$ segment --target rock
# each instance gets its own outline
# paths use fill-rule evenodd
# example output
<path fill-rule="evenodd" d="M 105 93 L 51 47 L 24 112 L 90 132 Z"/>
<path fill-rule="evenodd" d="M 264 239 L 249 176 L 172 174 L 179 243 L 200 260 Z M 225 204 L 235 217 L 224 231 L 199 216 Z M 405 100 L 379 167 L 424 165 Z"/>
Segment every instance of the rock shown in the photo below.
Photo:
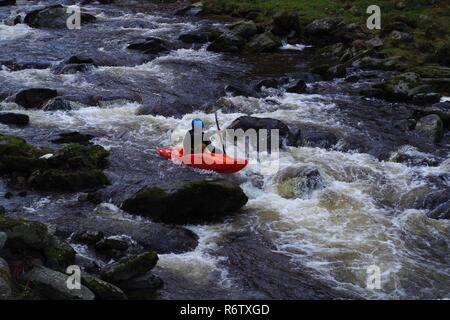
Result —
<path fill-rule="evenodd" d="M 121 238 L 121 237 L 114 236 L 112 237 L 104 238 L 94 245 L 97 252 L 108 252 L 114 250 L 121 251 L 125 251 L 129 248 L 129 244 L 126 240 Z"/>
<path fill-rule="evenodd" d="M 48 101 L 48 102 L 43 105 L 42 109 L 45 111 L 59 111 L 57 110 L 67 111 L 72 110 L 71 101 L 66 100 L 60 97 L 58 97 Z"/>
<path fill-rule="evenodd" d="M 73 192 L 86 190 L 97 189 L 109 184 L 109 180 L 101 170 L 95 169 L 87 170 L 67 171 L 55 169 L 51 169 L 32 176 L 29 181 L 30 186 L 38 190 L 59 191 L 64 191 Z"/>
<path fill-rule="evenodd" d="M 282 44 L 280 39 L 271 32 L 266 32 L 259 35 L 254 36 L 245 46 L 245 50 L 249 52 L 255 53 L 266 52 L 270 52 L 275 50 L 279 48 Z"/>
<path fill-rule="evenodd" d="M 32 88 L 23 90 L 16 94 L 15 103 L 27 109 L 33 108 L 38 109 L 42 108 L 45 103 L 49 100 L 57 96 L 57 91 L 52 89 L 40 88 Z"/>
<path fill-rule="evenodd" d="M 205 43 L 214 41 L 220 36 L 220 32 L 216 31 L 192 31 L 194 32 L 185 33 L 180 35 L 178 39 L 183 42 L 188 43 Z"/>
<path fill-rule="evenodd" d="M 265 79 L 259 82 L 256 86 L 256 90 L 261 91 L 262 88 L 278 88 L 282 86 L 287 84 L 289 82 L 289 78 L 282 78 L 280 79 L 273 78 L 269 79 Z"/>
<path fill-rule="evenodd" d="M 5 215 L 6 211 L 6 209 L 2 206 L 0 204 L 0 216 L 3 215 Z"/>
<path fill-rule="evenodd" d="M 412 98 L 411 91 L 416 88 L 421 84 L 419 75 L 413 72 L 409 72 L 398 75 L 392 78 L 385 83 L 382 88 L 383 90 L 380 94 L 382 98 L 392 101 L 408 101 Z"/>
<path fill-rule="evenodd" d="M 241 37 L 245 38 L 249 38 L 257 34 L 257 27 L 255 23 L 253 21 L 249 20 L 250 21 L 240 21 L 230 26 L 230 31 L 234 34 Z"/>
<path fill-rule="evenodd" d="M 58 4 L 39 9 L 27 13 L 23 22 L 34 28 L 67 28 L 67 20 L 72 14 L 67 12 L 67 7 Z M 96 20 L 95 16 L 82 12 L 81 15 L 81 24 L 92 22 Z"/>
<path fill-rule="evenodd" d="M 300 23 L 300 18 L 298 12 L 294 11 L 281 11 L 273 16 L 273 23 L 274 27 L 272 31 L 275 34 L 279 36 L 284 36 L 288 35 L 292 32 L 294 32 L 299 36 L 301 32 Z"/>
<path fill-rule="evenodd" d="M 437 159 L 433 157 L 426 153 L 422 153 L 414 147 L 406 145 L 399 148 L 399 149 L 392 153 L 388 160 L 392 162 L 403 163 L 410 166 L 436 166 L 440 164 Z"/>
<path fill-rule="evenodd" d="M 325 187 L 325 183 L 318 170 L 319 169 L 309 166 L 302 166 L 298 167 L 290 167 L 279 172 L 276 179 L 278 195 L 288 199 L 297 198 L 309 198 L 314 191 Z"/>
<path fill-rule="evenodd" d="M 218 52 L 238 52 L 245 45 L 246 41 L 244 38 L 234 34 L 230 32 L 226 33 L 225 33 L 220 36 L 208 46 L 207 50 L 209 51 Z"/>
<path fill-rule="evenodd" d="M 297 143 L 297 145 L 301 145 L 311 147 L 321 148 L 326 149 L 330 149 L 334 147 L 338 142 L 338 138 L 334 134 L 329 132 L 313 131 L 307 131 L 309 132 L 304 132 L 300 144 Z"/>
<path fill-rule="evenodd" d="M 64 272 L 69 265 L 73 265 L 75 262 L 75 257 L 76 253 L 74 249 L 66 242 L 53 237 L 50 242 L 45 249 L 45 265 L 50 268 L 56 270 L 60 270 L 58 271 Z"/>
<path fill-rule="evenodd" d="M 64 62 L 67 64 L 94 64 L 94 60 L 92 58 L 86 57 L 82 55 L 76 55 L 72 56 Z"/>
<path fill-rule="evenodd" d="M 6 233 L 2 232 L 0 232 L 0 251 L 2 250 L 6 242 L 7 238 L 7 237 Z"/>
<path fill-rule="evenodd" d="M 426 66 L 421 66 L 413 68 L 410 71 L 418 74 L 421 78 L 422 83 L 430 86 L 436 92 L 443 94 L 450 95 L 450 67 L 445 67 L 434 65 L 424 65 Z"/>
<path fill-rule="evenodd" d="M 104 238 L 104 236 L 103 232 L 99 231 L 94 232 L 92 231 L 81 231 L 74 233 L 71 237 L 73 241 L 83 244 L 89 245 L 93 245 L 100 241 Z"/>
<path fill-rule="evenodd" d="M 7 236 L 6 247 L 16 250 L 33 249 L 40 250 L 46 248 L 49 242 L 49 238 L 46 226 L 39 222 L 29 221 L 19 218 L 2 215 L 0 218 L 0 231 L 5 233 Z"/>
<path fill-rule="evenodd" d="M 16 5 L 16 0 L 0 0 L 0 7 L 7 6 L 11 6 Z M 1 301 L 1 297 L 0 299 Z"/>
<path fill-rule="evenodd" d="M 450 201 L 446 201 L 448 202 L 443 203 L 437 207 L 433 210 L 428 213 L 427 215 L 429 218 L 438 219 L 450 219 Z"/>
<path fill-rule="evenodd" d="M 412 102 L 415 104 L 423 105 L 424 104 L 431 104 L 440 102 L 441 96 L 439 93 L 429 92 L 431 93 L 419 93 L 412 96 Z"/>
<path fill-rule="evenodd" d="M 82 284 L 80 289 L 69 289 L 67 284 L 70 283 L 69 276 L 63 273 L 46 268 L 46 267 L 39 266 L 33 268 L 25 277 L 41 294 L 50 299 L 57 300 L 94 300 L 95 296 L 93 292 L 83 285 Z"/>
<path fill-rule="evenodd" d="M 3 300 L 9 300 L 13 298 L 13 285 L 12 278 L 11 276 L 9 267 L 6 261 L 0 257 L 0 301 Z"/>
<path fill-rule="evenodd" d="M 100 204 L 101 203 L 104 201 L 104 197 L 103 193 L 99 190 L 96 190 L 98 191 L 88 193 L 87 196 L 87 201 L 88 201 L 96 205 Z"/>
<path fill-rule="evenodd" d="M 146 40 L 133 43 L 128 45 L 126 49 L 141 51 L 146 54 L 157 54 L 169 51 L 167 43 L 163 40 L 158 38 L 147 38 Z"/>
<path fill-rule="evenodd" d="M 0 113 L 0 123 L 7 124 L 11 124 L 19 126 L 24 126 L 28 124 L 29 122 L 29 116 L 27 115 L 16 113 L 2 113 L 4 112 Z"/>
<path fill-rule="evenodd" d="M 234 130 L 241 129 L 245 131 L 252 129 L 256 130 L 258 134 L 258 130 L 269 130 L 268 135 L 267 143 L 269 148 L 271 144 L 271 137 L 270 130 L 275 129 L 279 130 L 280 147 L 284 144 L 289 145 L 294 145 L 296 141 L 295 140 L 295 136 L 290 130 L 288 126 L 281 121 L 276 119 L 268 118 L 260 118 L 248 116 L 242 116 L 233 121 L 227 129 L 232 129 Z"/>
<path fill-rule="evenodd" d="M 183 8 L 179 10 L 175 13 L 176 15 L 191 16 L 198 16 L 203 14 L 204 12 L 204 6 L 202 2 L 199 2 L 192 4 Z"/>
<path fill-rule="evenodd" d="M 414 41 L 414 37 L 410 34 L 405 32 L 402 32 L 395 30 L 393 31 L 392 31 L 389 37 L 391 37 L 389 38 L 395 42 L 393 43 L 405 43 L 412 42 Z"/>
<path fill-rule="evenodd" d="M 112 263 L 107 265 L 102 269 L 101 274 L 102 279 L 109 282 L 116 283 L 138 277 L 139 276 L 144 275 L 152 269 L 156 264 L 158 260 L 158 255 L 154 251 L 150 251 L 139 255 L 128 257 L 123 258 L 117 262 Z"/>
<path fill-rule="evenodd" d="M 120 282 L 116 285 L 126 292 L 129 292 L 155 290 L 161 288 L 163 285 L 163 280 L 159 277 L 150 272 L 145 275 L 125 281 Z"/>
<path fill-rule="evenodd" d="M 379 48 L 383 46 L 384 44 L 383 40 L 378 37 L 375 37 L 369 40 L 365 41 L 366 46 L 369 48 Z"/>
<path fill-rule="evenodd" d="M 429 115 L 424 117 L 418 120 L 416 127 L 414 131 L 423 136 L 428 137 L 431 141 L 435 142 L 439 142 L 439 141 L 443 136 L 443 123 L 439 116 L 434 114 Z"/>
<path fill-rule="evenodd" d="M 83 272 L 82 279 L 82 284 L 91 290 L 95 295 L 98 300 L 126 300 L 128 299 L 124 292 L 118 287 L 89 274 Z"/>
<path fill-rule="evenodd" d="M 60 74 L 74 74 L 78 72 L 84 73 L 92 70 L 96 67 L 92 64 L 66 64 L 55 69 L 55 74 L 59 75 Z"/>
<path fill-rule="evenodd" d="M 435 56 L 436 61 L 442 65 L 448 67 L 450 67 L 450 45 L 449 43 L 445 43 L 445 44 L 437 48 Z"/>
<path fill-rule="evenodd" d="M 191 222 L 216 220 L 229 214 L 234 213 L 247 203 L 248 199 L 240 187 L 226 180 L 214 180 L 201 180 L 185 182 L 179 186 L 167 191 L 157 187 L 144 188 L 139 191 L 131 198 L 124 201 L 122 205 L 122 209 L 131 213 L 147 216 L 166 223 L 179 223 L 183 224 Z M 204 199 L 209 199 L 207 204 Z M 214 206 L 209 205 L 214 202 Z"/>
<path fill-rule="evenodd" d="M 82 134 L 78 132 L 70 132 L 66 133 L 63 133 L 59 134 L 59 138 L 51 140 L 51 142 L 56 143 L 70 143 L 85 144 L 89 144 L 90 140 L 94 138 L 94 136 L 87 134 Z"/>
<path fill-rule="evenodd" d="M 305 29 L 306 34 L 312 36 L 328 34 L 332 33 L 336 28 L 341 21 L 341 18 L 328 17 L 327 18 L 323 18 L 317 19 L 308 24 Z"/>
<path fill-rule="evenodd" d="M 295 84 L 287 89 L 287 92 L 292 93 L 294 93 L 301 94 L 306 92 L 307 86 L 304 80 L 298 80 Z"/>

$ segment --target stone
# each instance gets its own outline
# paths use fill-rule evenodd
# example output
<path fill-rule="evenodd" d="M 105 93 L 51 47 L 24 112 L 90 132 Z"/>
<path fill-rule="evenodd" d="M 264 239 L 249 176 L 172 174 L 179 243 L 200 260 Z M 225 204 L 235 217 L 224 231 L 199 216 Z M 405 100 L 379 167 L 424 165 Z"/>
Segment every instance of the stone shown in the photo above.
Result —
<path fill-rule="evenodd" d="M 82 275 L 82 284 L 91 290 L 95 295 L 97 300 L 126 300 L 128 299 L 124 292 L 118 287 L 112 284 L 102 280 L 85 272 Z"/>
<path fill-rule="evenodd" d="M 257 33 L 257 27 L 255 23 L 253 21 L 249 20 L 250 21 L 240 21 L 230 26 L 230 31 L 234 34 L 241 37 L 248 38 L 252 37 L 253 36 Z"/>
<path fill-rule="evenodd" d="M 254 36 L 245 46 L 246 51 L 254 53 L 269 52 L 273 51 L 279 48 L 282 44 L 280 39 L 271 32 L 266 32 L 259 35 Z"/>
<path fill-rule="evenodd" d="M 13 284 L 11 275 L 9 267 L 6 261 L 0 257 L 0 301 L 3 300 L 9 300 L 13 298 Z"/>
<path fill-rule="evenodd" d="M 450 219 L 450 201 L 446 201 L 448 202 L 443 203 L 434 209 L 430 211 L 427 215 L 429 218 L 438 219 Z"/>
<path fill-rule="evenodd" d="M 430 114 L 418 120 L 414 131 L 419 134 L 428 138 L 433 142 L 438 142 L 443 136 L 443 123 L 439 116 L 435 114 Z"/>
<path fill-rule="evenodd" d="M 116 283 L 138 277 L 139 276 L 144 275 L 152 269 L 156 264 L 158 260 L 158 255 L 153 251 L 149 251 L 135 256 L 126 257 L 116 262 L 106 265 L 102 270 L 100 274 L 102 279 L 112 283 Z"/>
<path fill-rule="evenodd" d="M 28 115 L 21 114 L 17 113 L 4 112 L 0 113 L 0 123 L 5 124 L 10 124 L 20 126 L 24 126 L 28 124 L 30 120 Z"/>
<path fill-rule="evenodd" d="M 29 89 L 25 89 L 16 94 L 15 101 L 17 104 L 27 109 L 33 108 L 38 109 L 42 108 L 47 101 L 57 96 L 57 91 L 52 89 L 42 88 L 33 88 Z"/>
<path fill-rule="evenodd" d="M 32 12 L 27 13 L 23 22 L 34 28 L 67 28 L 67 20 L 71 14 L 67 12 L 67 7 L 58 4 L 43 8 L 31 11 Z M 90 14 L 81 11 L 81 24 L 92 22 L 96 20 L 96 17 Z"/>

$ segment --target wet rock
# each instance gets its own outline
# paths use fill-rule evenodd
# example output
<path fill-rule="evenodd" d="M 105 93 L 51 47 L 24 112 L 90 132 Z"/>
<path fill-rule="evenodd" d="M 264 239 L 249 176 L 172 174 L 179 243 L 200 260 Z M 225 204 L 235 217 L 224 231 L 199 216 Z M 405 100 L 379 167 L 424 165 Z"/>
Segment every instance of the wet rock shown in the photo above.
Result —
<path fill-rule="evenodd" d="M 10 124 L 20 126 L 24 126 L 28 124 L 29 122 L 29 116 L 27 115 L 16 113 L 2 113 L 4 112 L 0 113 L 0 123 L 5 124 Z"/>
<path fill-rule="evenodd" d="M 255 36 L 246 44 L 244 49 L 249 52 L 256 53 L 266 52 L 270 52 L 275 50 L 279 48 L 282 44 L 280 39 L 271 32 L 266 32 Z"/>
<path fill-rule="evenodd" d="M 320 35 L 329 34 L 333 32 L 341 21 L 341 18 L 328 17 L 327 18 L 323 18 L 317 19 L 313 21 L 305 27 L 305 30 L 306 34 L 316 36 L 316 35 Z"/>
<path fill-rule="evenodd" d="M 450 201 L 446 201 L 448 202 L 443 203 L 437 207 L 433 210 L 428 213 L 427 215 L 429 218 L 438 219 L 450 219 Z"/>
<path fill-rule="evenodd" d="M 414 131 L 423 136 L 427 137 L 433 142 L 438 142 L 443 136 L 443 123 L 439 116 L 434 114 L 429 115 L 424 117 L 418 120 L 416 127 Z"/>
<path fill-rule="evenodd" d="M 239 52 L 246 42 L 245 38 L 241 37 L 230 32 L 226 32 L 228 33 L 225 33 L 220 36 L 208 46 L 207 50 L 209 51 L 218 52 Z"/>
<path fill-rule="evenodd" d="M 116 285 L 126 292 L 146 291 L 150 290 L 150 291 L 158 289 L 163 286 L 163 280 L 159 277 L 150 272 L 145 275 L 128 280 L 120 282 Z"/>
<path fill-rule="evenodd" d="M 6 261 L 0 257 L 0 301 L 3 300 L 9 300 L 13 298 L 13 285 L 12 278 L 11 276 L 9 267 Z"/>
<path fill-rule="evenodd" d="M 437 48 L 435 56 L 436 61 L 442 65 L 448 67 L 450 67 L 450 44 L 448 43 L 445 44 Z"/>
<path fill-rule="evenodd" d="M 273 16 L 273 24 L 274 28 L 272 30 L 273 33 L 279 36 L 284 36 L 288 35 L 293 32 L 300 36 L 301 31 L 300 22 L 300 18 L 298 12 L 294 11 L 281 11 Z"/>
<path fill-rule="evenodd" d="M 78 132 L 70 132 L 66 133 L 63 133 L 59 134 L 59 138 L 51 140 L 51 142 L 56 143 L 70 143 L 85 144 L 89 144 L 90 140 L 94 138 L 94 136 L 87 134 L 82 134 Z"/>
<path fill-rule="evenodd" d="M 438 160 L 430 155 L 425 153 L 422 153 L 414 147 L 406 145 L 408 146 L 403 146 L 396 151 L 391 154 L 389 161 L 401 163 L 404 163 L 408 165 L 417 166 L 436 166 L 439 164 Z"/>
<path fill-rule="evenodd" d="M 45 111 L 60 111 L 58 110 L 67 111 L 72 110 L 72 106 L 71 101 L 69 101 L 63 98 L 59 97 L 52 99 L 45 103 L 42 108 Z"/>
<path fill-rule="evenodd" d="M 49 100 L 57 96 L 57 91 L 52 89 L 40 88 L 32 88 L 23 90 L 16 94 L 15 98 L 15 102 L 19 105 L 27 109 L 34 108 L 38 109 L 42 108 L 45 103 Z"/>
<path fill-rule="evenodd" d="M 94 60 L 92 58 L 81 55 L 76 55 L 72 56 L 64 62 L 67 64 L 94 64 Z"/>
<path fill-rule="evenodd" d="M 301 143 L 296 145 L 301 145 L 310 147 L 314 147 L 326 149 L 330 149 L 334 147 L 338 142 L 338 137 L 334 134 L 330 132 L 314 131 L 303 132 Z"/>
<path fill-rule="evenodd" d="M 104 197 L 103 193 L 99 190 L 97 191 L 88 193 L 87 196 L 87 201 L 88 201 L 96 205 L 97 205 L 103 202 L 104 201 Z"/>
<path fill-rule="evenodd" d="M 181 9 L 175 12 L 176 15 L 189 16 L 198 16 L 203 14 L 204 12 L 204 6 L 202 2 L 198 2 L 193 4 L 192 4 Z"/>
<path fill-rule="evenodd" d="M 95 244 L 95 247 L 96 251 L 103 253 L 108 252 L 115 250 L 120 251 L 125 251 L 129 248 L 129 244 L 126 240 L 119 237 L 109 237 L 101 240 Z"/>
<path fill-rule="evenodd" d="M 50 268 L 59 271 L 64 272 L 69 265 L 73 265 L 75 262 L 75 257 L 76 253 L 74 249 L 66 242 L 58 239 L 54 237 L 52 237 L 49 244 L 45 247 L 45 265 Z"/>
<path fill-rule="evenodd" d="M 95 295 L 96 299 L 101 300 L 126 300 L 128 299 L 124 292 L 118 287 L 112 284 L 102 280 L 96 277 L 83 272 L 81 281 L 83 285 L 90 289 Z"/>
<path fill-rule="evenodd" d="M 249 90 L 243 86 L 239 86 L 230 84 L 224 87 L 225 93 L 231 94 L 235 96 L 245 96 L 247 97 L 255 95 Z"/>
<path fill-rule="evenodd" d="M 411 91 L 421 85 L 420 78 L 418 74 L 411 72 L 407 72 L 394 77 L 385 83 L 382 88 L 383 91 L 380 93 L 381 97 L 387 100 L 394 101 L 408 101 L 412 98 Z"/>
<path fill-rule="evenodd" d="M 316 190 L 324 188 L 325 183 L 318 170 L 319 169 L 309 166 L 303 166 L 299 167 L 291 167 L 281 171 L 276 178 L 278 194 L 287 199 L 298 198 L 308 198 Z"/>
<path fill-rule="evenodd" d="M 151 187 L 142 189 L 131 198 L 124 201 L 122 205 L 122 209 L 131 213 L 148 216 L 157 220 L 169 223 L 184 223 L 215 220 L 220 219 L 229 214 L 234 213 L 247 203 L 248 199 L 240 187 L 226 180 L 214 180 L 199 180 L 186 182 L 169 190 L 164 190 L 158 187 Z M 205 199 L 210 199 L 206 202 L 205 203 Z"/>
<path fill-rule="evenodd" d="M 55 74 L 74 74 L 79 72 L 82 73 L 90 71 L 94 69 L 96 67 L 92 64 L 67 64 L 60 67 L 55 70 Z"/>
<path fill-rule="evenodd" d="M 108 153 L 104 148 L 98 145 L 90 145 L 70 144 L 57 152 L 53 157 L 48 160 L 51 167 L 59 169 L 72 170 L 76 170 L 99 169 L 105 166 Z"/>
<path fill-rule="evenodd" d="M 34 28 L 67 28 L 67 21 L 71 14 L 67 12 L 67 7 L 60 5 L 54 5 L 39 9 L 27 13 L 23 22 Z M 92 22 L 96 20 L 95 16 L 87 13 L 81 12 L 81 24 Z"/>
<path fill-rule="evenodd" d="M 365 41 L 366 46 L 369 48 L 379 48 L 383 46 L 384 44 L 383 40 L 378 37 L 375 37 L 369 40 Z"/>
<path fill-rule="evenodd" d="M 63 273 L 49 269 L 45 267 L 40 266 L 38 267 L 34 267 L 25 277 L 41 294 L 50 299 L 57 300 L 92 300 L 96 297 L 93 292 L 83 285 L 82 284 L 80 289 L 74 290 L 69 289 L 67 283 L 70 282 L 69 276 Z"/>
<path fill-rule="evenodd" d="M 248 21 L 240 21 L 230 26 L 230 31 L 234 34 L 241 37 L 245 38 L 249 38 L 257 34 L 257 28 L 256 24 L 252 21 Z"/>
<path fill-rule="evenodd" d="M 46 226 L 41 223 L 3 215 L 0 218 L 0 231 L 5 233 L 7 236 L 7 240 L 5 246 L 11 249 L 16 250 L 33 249 L 40 250 L 46 248 L 49 242 L 49 238 Z"/>
<path fill-rule="evenodd" d="M 295 84 L 287 89 L 287 92 L 292 93 L 294 93 L 301 94 L 306 92 L 307 86 L 304 80 L 298 80 Z"/>
<path fill-rule="evenodd" d="M 427 85 L 431 87 L 434 91 L 439 93 L 444 94 L 450 95 L 450 68 L 436 65 L 426 65 L 424 66 L 415 67 L 409 71 L 413 72 L 417 74 L 421 77 L 422 83 Z"/>
<path fill-rule="evenodd" d="M 216 31 L 195 31 L 191 32 L 182 34 L 179 36 L 179 40 L 183 42 L 192 44 L 193 43 L 205 43 L 214 41 L 220 36 L 220 32 Z"/>
<path fill-rule="evenodd" d="M 431 92 L 429 93 L 419 93 L 412 96 L 412 102 L 419 105 L 428 104 L 438 103 L 440 101 L 441 97 L 442 96 L 438 93 Z"/>
<path fill-rule="evenodd" d="M 279 131 L 279 145 L 282 146 L 283 144 L 290 145 L 294 145 L 296 141 L 295 135 L 291 131 L 288 126 L 281 121 L 276 119 L 268 118 L 260 118 L 248 116 L 242 116 L 233 121 L 227 129 L 234 129 L 232 130 L 242 129 L 244 132 L 250 129 L 255 129 L 258 134 L 258 130 L 268 130 L 267 139 L 267 146 L 271 146 L 271 134 L 270 130 L 274 129 Z"/>
<path fill-rule="evenodd" d="M 101 170 L 95 169 L 87 170 L 67 171 L 55 169 L 50 169 L 32 176 L 29 181 L 30 186 L 38 190 L 68 191 L 73 192 L 86 190 L 97 189 L 109 184 L 109 180 Z"/>
<path fill-rule="evenodd" d="M 270 79 L 265 79 L 259 82 L 256 86 L 256 90 L 261 91 L 262 88 L 278 88 L 282 86 L 287 84 L 289 82 L 289 78 L 282 78 L 278 79 L 276 78 L 272 78 Z"/>
<path fill-rule="evenodd" d="M 147 39 L 143 41 L 139 41 L 128 45 L 127 49 L 140 51 L 146 54 L 157 54 L 169 51 L 167 43 L 163 40 L 158 38 L 147 38 Z"/>
<path fill-rule="evenodd" d="M 0 204 L 0 216 L 5 214 L 6 213 L 6 209 L 2 206 Z"/>
<path fill-rule="evenodd" d="M 90 245 L 94 245 L 98 242 L 102 240 L 104 236 L 103 232 L 99 231 L 81 231 L 74 233 L 71 237 L 73 241 L 83 244 Z"/>
<path fill-rule="evenodd" d="M 107 281 L 112 283 L 116 283 L 138 277 L 139 276 L 144 275 L 152 269 L 156 264 L 158 260 L 158 255 L 154 251 L 150 251 L 139 255 L 128 257 L 123 258 L 117 262 L 107 265 L 102 269 L 101 273 L 101 278 Z"/>

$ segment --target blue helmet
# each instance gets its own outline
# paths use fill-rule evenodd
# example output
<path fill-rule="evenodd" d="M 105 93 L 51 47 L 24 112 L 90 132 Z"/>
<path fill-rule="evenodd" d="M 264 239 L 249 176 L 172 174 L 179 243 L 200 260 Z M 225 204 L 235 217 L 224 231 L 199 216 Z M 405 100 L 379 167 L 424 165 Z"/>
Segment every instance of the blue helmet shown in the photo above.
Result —
<path fill-rule="evenodd" d="M 201 119 L 197 118 L 196 118 L 191 122 L 193 130 L 195 127 L 199 127 L 199 128 L 203 129 L 205 128 L 205 124 L 204 123 Z"/>

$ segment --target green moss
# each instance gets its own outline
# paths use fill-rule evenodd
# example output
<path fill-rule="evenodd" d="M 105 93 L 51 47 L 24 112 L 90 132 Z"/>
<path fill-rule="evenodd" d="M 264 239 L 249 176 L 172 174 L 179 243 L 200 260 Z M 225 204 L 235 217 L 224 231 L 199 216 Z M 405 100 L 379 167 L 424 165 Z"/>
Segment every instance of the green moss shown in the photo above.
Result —
<path fill-rule="evenodd" d="M 65 270 L 66 266 L 73 264 L 75 260 L 75 255 L 76 253 L 73 248 L 66 244 L 62 245 L 55 245 L 47 247 L 45 251 L 46 263 L 49 267 L 61 270 Z"/>
<path fill-rule="evenodd" d="M 109 184 L 109 181 L 102 171 L 97 169 L 91 170 L 67 171 L 55 169 L 51 169 L 32 177 L 30 183 L 32 187 L 41 190 L 77 191 L 98 188 Z"/>

